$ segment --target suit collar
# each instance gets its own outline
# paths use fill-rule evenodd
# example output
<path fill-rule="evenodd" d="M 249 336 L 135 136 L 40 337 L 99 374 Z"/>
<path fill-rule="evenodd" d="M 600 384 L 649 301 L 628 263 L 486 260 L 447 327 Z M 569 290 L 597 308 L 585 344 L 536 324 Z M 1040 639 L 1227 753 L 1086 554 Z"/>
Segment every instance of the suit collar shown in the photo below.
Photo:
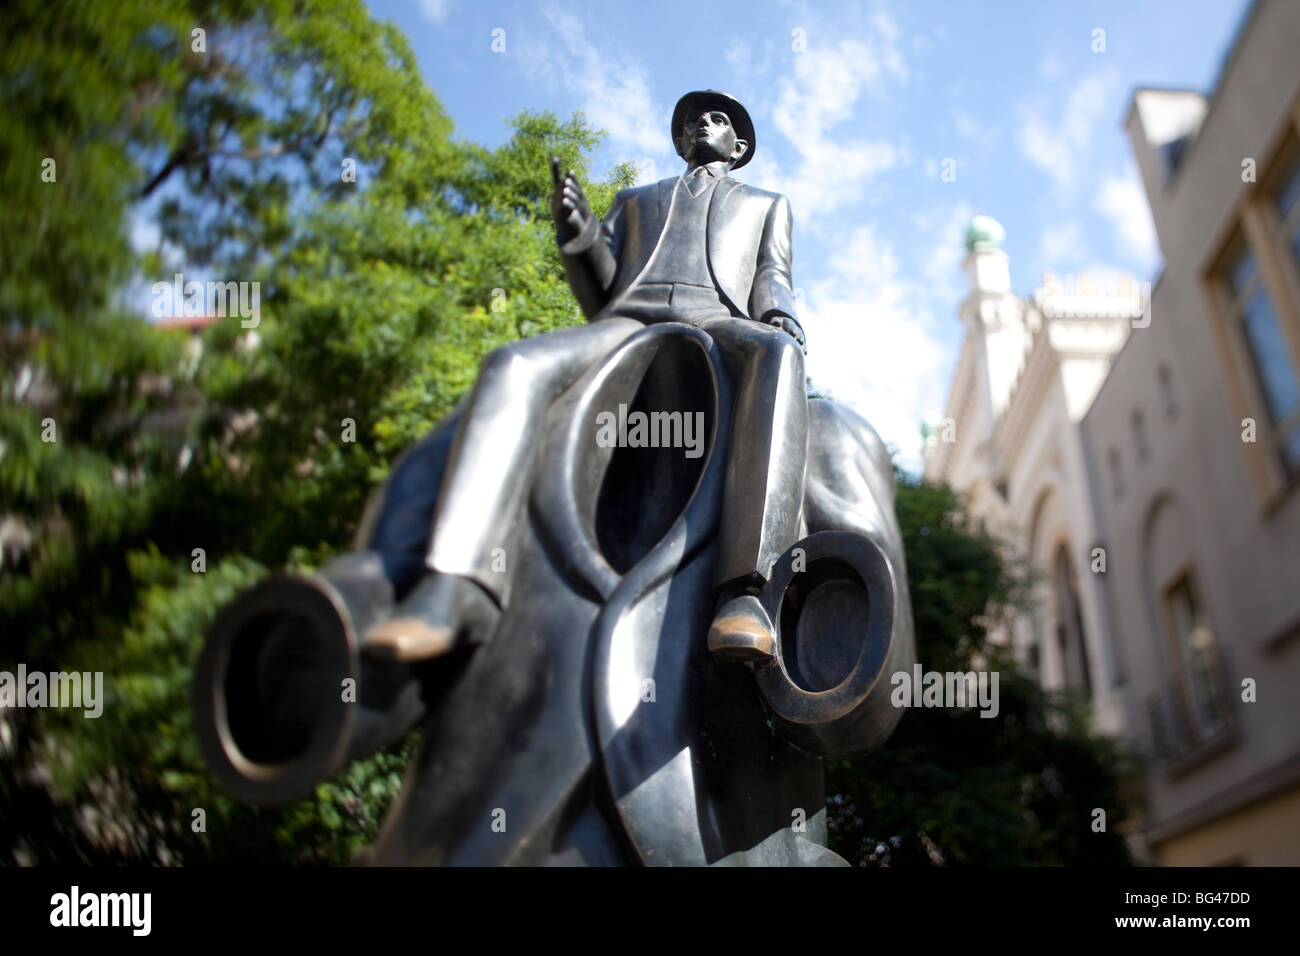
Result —
<path fill-rule="evenodd" d="M 713 179 L 719 181 L 729 178 L 730 166 L 725 160 L 718 160 L 710 163 L 704 164 L 696 169 L 704 169 L 709 176 Z M 683 172 L 682 176 L 686 177 L 694 174 L 695 169 L 689 168 Z"/>

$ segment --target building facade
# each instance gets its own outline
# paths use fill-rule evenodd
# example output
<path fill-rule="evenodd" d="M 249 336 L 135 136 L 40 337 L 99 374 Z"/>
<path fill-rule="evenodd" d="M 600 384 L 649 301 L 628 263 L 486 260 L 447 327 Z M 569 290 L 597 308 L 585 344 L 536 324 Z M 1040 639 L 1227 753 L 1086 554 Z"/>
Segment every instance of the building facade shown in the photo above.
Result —
<path fill-rule="evenodd" d="M 1137 718 L 1129 733 L 1152 758 L 1146 840 L 1157 861 L 1173 865 L 1300 864 L 1300 384 L 1300 58 L 1300 5 L 1284 0 L 1262 0 L 1249 11 L 1210 97 L 1187 91 L 1138 90 L 1126 122 L 1166 263 L 1152 292 L 1149 327 L 1133 330 L 1082 422 L 1097 492 L 1098 536 L 1110 556 L 1104 581 L 1126 692 Z"/>
<path fill-rule="evenodd" d="M 968 293 L 958 311 L 966 331 L 944 417 L 927 428 L 924 476 L 966 492 L 970 514 L 1037 571 L 1035 609 L 993 632 L 1048 689 L 1075 691 L 1091 702 L 1097 728 L 1118 735 L 1127 725 L 1101 582 L 1091 569 L 1104 563 L 1087 463 L 1088 453 L 1081 422 L 1134 324 L 1143 322 L 1144 296 L 1134 280 L 1099 282 L 1086 277 L 1049 278 L 1029 299 L 1011 292 L 1008 257 L 1001 247 L 1003 228 L 987 216 L 976 216 L 966 234 Z"/>
<path fill-rule="evenodd" d="M 972 514 L 1001 536 L 1039 575 L 1037 608 L 1015 620 L 1004 637 L 1048 689 L 1075 689 L 1091 701 L 1096 729 L 1125 737 L 1148 758 L 1143 842 L 1156 862 L 1171 865 L 1300 864 L 1300 63 L 1300 3 L 1259 0 L 1243 21 L 1213 93 L 1145 89 L 1135 92 L 1126 123 L 1156 227 L 1165 266 L 1150 292 L 1111 282 L 1102 290 L 1050 281 L 1028 300 L 1010 293 L 997 224 L 978 216 L 967 235 L 969 294 L 959 310 L 967 332 L 943 421 L 928 429 L 924 474 L 967 493 Z"/>

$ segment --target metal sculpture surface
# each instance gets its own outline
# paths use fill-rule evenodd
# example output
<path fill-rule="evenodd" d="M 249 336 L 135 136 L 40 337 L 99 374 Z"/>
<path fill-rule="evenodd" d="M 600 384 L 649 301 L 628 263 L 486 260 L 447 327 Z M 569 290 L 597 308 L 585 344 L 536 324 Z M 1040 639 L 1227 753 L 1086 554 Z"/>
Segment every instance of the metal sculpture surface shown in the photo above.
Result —
<path fill-rule="evenodd" d="M 366 513 L 355 550 L 312 575 L 277 574 L 235 600 L 218 617 L 196 674 L 196 723 L 209 764 L 232 792 L 256 803 L 292 800 L 357 758 L 419 726 L 421 745 L 371 858 L 382 863 L 811 864 L 844 862 L 826 847 L 822 756 L 859 753 L 882 743 L 897 721 L 887 675 L 912 667 L 912 624 L 890 459 L 871 426 L 841 404 L 805 398 L 803 342 L 791 284 L 791 214 L 785 197 L 744 186 L 729 175 L 754 154 L 754 129 L 744 106 L 722 93 L 699 90 L 678 102 L 672 132 L 688 168 L 681 176 L 620 192 L 603 223 L 595 219 L 575 178 L 553 166 L 557 236 L 572 288 L 590 323 L 505 346 L 487 357 L 472 395 L 400 461 Z"/>

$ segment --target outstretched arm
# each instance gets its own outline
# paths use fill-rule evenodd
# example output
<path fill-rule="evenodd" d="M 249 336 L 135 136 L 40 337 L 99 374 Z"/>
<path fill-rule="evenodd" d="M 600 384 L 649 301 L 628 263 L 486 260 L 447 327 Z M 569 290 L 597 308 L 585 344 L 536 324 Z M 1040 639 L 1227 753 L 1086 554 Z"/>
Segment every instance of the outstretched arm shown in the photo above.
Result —
<path fill-rule="evenodd" d="M 792 285 L 792 216 L 788 200 L 782 195 L 774 203 L 765 223 L 753 285 L 750 314 L 758 320 L 785 330 L 806 350 L 806 341 L 795 311 L 795 298 Z"/>
<path fill-rule="evenodd" d="M 603 225 L 592 213 L 584 193 L 571 170 L 561 176 L 558 157 L 551 157 L 551 164 L 554 189 L 551 206 L 557 232 L 557 240 L 571 288 L 585 315 L 590 318 L 607 303 L 616 267 L 612 244 L 622 206 L 621 193 L 616 199 Z"/>

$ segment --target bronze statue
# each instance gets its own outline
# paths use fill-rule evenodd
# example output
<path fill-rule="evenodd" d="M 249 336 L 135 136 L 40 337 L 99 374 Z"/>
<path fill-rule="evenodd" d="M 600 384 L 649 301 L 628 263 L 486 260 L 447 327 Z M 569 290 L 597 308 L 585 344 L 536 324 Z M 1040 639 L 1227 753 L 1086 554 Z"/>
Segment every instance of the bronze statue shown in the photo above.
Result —
<path fill-rule="evenodd" d="M 451 651 L 457 639 L 482 640 L 490 631 L 503 600 L 503 576 L 490 568 L 509 531 L 497 517 L 514 509 L 524 493 L 527 470 L 549 402 L 632 333 L 649 324 L 678 321 L 700 328 L 716 341 L 737 388 L 745 394 L 762 381 L 772 386 L 766 401 L 737 404 L 732 454 L 736 462 L 724 501 L 722 551 L 716 572 L 720 604 L 708 637 L 711 651 L 739 659 L 770 659 L 773 647 L 772 627 L 753 596 L 769 575 L 773 561 L 796 539 L 798 511 L 787 504 L 802 497 L 808 416 L 801 353 L 805 335 L 796 318 L 791 275 L 791 212 L 786 198 L 741 184 L 728 174 L 752 158 L 756 137 L 748 113 L 738 101 L 717 91 L 687 93 L 676 105 L 672 125 L 676 147 L 688 165 L 682 175 L 618 193 L 603 225 L 595 218 L 571 170 L 562 178 L 555 160 L 552 210 L 571 288 L 590 321 L 589 326 L 513 343 L 497 351 L 484 365 L 466 413 L 433 525 L 428 563 L 432 572 L 367 640 L 373 654 L 387 648 L 396 660 L 416 660 Z"/>
<path fill-rule="evenodd" d="M 745 107 L 724 94 L 699 90 L 680 99 L 671 130 L 687 168 L 681 176 L 619 192 L 603 223 L 596 221 L 576 180 L 552 164 L 557 235 L 571 286 L 590 323 L 505 346 L 487 357 L 472 395 L 399 461 L 362 521 L 355 550 L 311 575 L 277 574 L 230 603 L 215 625 L 196 674 L 196 724 L 209 764 L 233 793 L 258 803 L 293 799 L 354 759 L 420 725 L 422 742 L 372 858 L 387 863 L 790 864 L 843 863 L 827 849 L 821 758 L 877 747 L 897 723 L 887 676 L 913 663 L 912 627 L 889 455 L 868 424 L 838 403 L 804 397 L 803 347 L 791 283 L 791 213 L 786 198 L 741 184 L 729 175 L 753 156 L 756 135 Z M 697 453 L 684 455 L 670 422 L 699 422 Z M 654 442 L 622 441 L 627 420 L 659 423 Z M 620 441 L 603 441 L 598 423 L 618 413 Z"/>

